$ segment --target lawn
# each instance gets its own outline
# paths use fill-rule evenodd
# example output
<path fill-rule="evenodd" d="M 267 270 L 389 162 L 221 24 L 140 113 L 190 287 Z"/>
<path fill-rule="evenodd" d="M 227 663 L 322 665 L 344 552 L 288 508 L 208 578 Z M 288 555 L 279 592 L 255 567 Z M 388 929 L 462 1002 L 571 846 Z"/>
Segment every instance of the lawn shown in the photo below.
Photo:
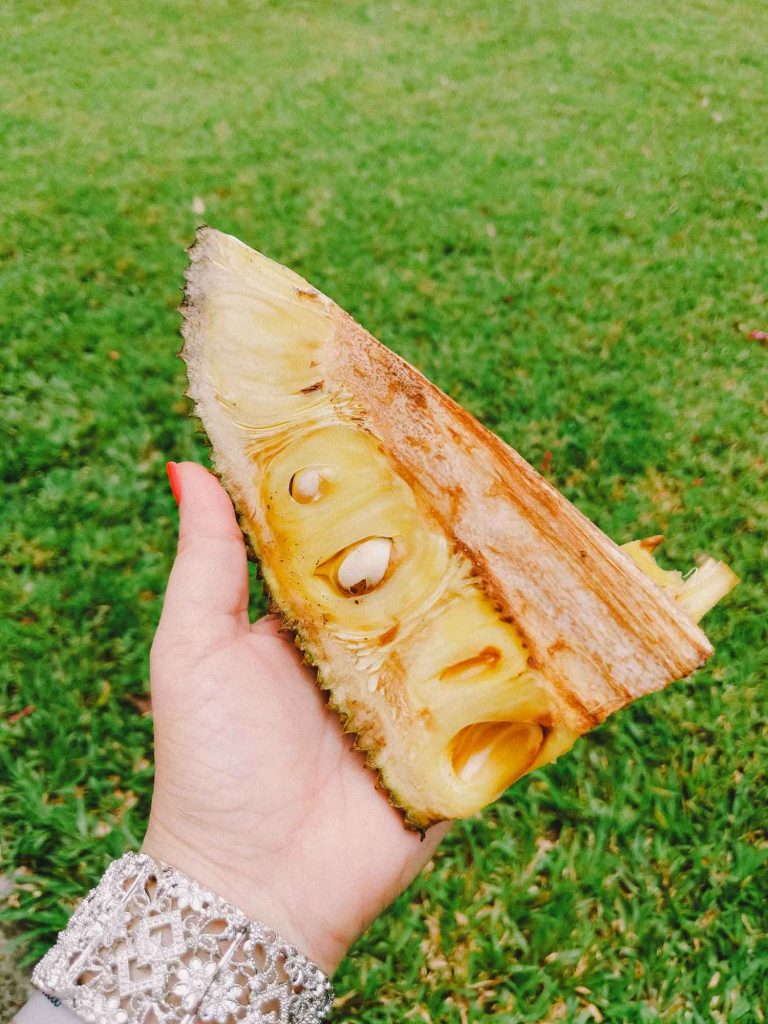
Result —
<path fill-rule="evenodd" d="M 542 1022 L 761 1022 L 768 979 L 768 758 L 765 611 L 768 347 L 748 334 L 768 327 L 765 39 L 768 9 L 760 0 L 670 2 L 618 0 L 226 2 L 109 3 L 27 0 L 2 7 L 0 311 L 2 386 L 2 722 L 0 830 L 4 871 L 13 882 L 4 913 L 9 928 L 18 922 L 25 965 L 37 958 L 110 859 L 142 840 L 153 781 L 147 655 L 175 545 L 176 510 L 163 474 L 166 459 L 208 459 L 187 407 L 177 331 L 185 248 L 202 218 L 299 270 L 514 446 L 617 541 L 664 532 L 668 562 L 685 568 L 702 551 L 729 560 L 744 582 L 704 623 L 717 651 L 707 669 L 611 719 L 559 762 L 524 779 L 484 815 L 457 826 L 430 868 L 357 945 L 337 976 L 337 1021 Z"/>

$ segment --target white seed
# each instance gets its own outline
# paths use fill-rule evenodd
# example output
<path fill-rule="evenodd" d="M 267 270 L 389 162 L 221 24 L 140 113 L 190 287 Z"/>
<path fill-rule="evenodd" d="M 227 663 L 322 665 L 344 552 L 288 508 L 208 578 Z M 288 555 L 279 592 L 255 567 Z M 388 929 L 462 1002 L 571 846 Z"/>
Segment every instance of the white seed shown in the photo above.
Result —
<path fill-rule="evenodd" d="M 338 584 L 343 589 L 355 594 L 365 593 L 377 586 L 385 576 L 390 561 L 392 549 L 392 539 L 380 537 L 366 540 L 354 547 L 345 557 L 339 566 L 337 573 Z"/>
<path fill-rule="evenodd" d="M 316 468 L 308 468 L 298 472 L 292 477 L 289 488 L 291 496 L 301 503 L 309 503 L 320 496 L 323 476 L 320 470 Z"/>

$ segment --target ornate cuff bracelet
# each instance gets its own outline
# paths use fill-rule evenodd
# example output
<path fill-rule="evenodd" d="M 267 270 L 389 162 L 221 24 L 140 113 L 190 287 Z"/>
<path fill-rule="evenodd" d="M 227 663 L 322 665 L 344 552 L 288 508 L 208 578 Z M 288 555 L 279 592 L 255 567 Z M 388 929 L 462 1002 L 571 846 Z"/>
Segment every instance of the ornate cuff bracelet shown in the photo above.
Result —
<path fill-rule="evenodd" d="M 197 1021 L 227 1024 L 315 1024 L 325 1018 L 332 1000 L 332 985 L 319 967 L 265 926 L 248 920 L 240 910 L 208 891 L 180 871 L 145 854 L 128 853 L 111 864 L 96 887 L 83 900 L 53 946 L 34 969 L 32 981 L 43 992 L 58 998 L 89 1024 L 192 1024 Z"/>

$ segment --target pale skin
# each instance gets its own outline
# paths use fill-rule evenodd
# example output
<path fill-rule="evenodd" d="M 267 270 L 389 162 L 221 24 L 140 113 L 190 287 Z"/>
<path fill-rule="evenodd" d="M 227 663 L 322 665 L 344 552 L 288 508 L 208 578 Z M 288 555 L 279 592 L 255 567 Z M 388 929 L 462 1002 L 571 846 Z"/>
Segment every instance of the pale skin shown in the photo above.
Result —
<path fill-rule="evenodd" d="M 155 733 L 155 789 L 143 851 L 174 865 L 271 928 L 332 974 L 352 943 L 378 914 L 410 883 L 433 854 L 448 825 L 433 826 L 423 838 L 404 827 L 402 816 L 376 786 L 375 777 L 352 746 L 287 634 L 273 615 L 251 624 L 248 615 L 248 572 L 244 543 L 227 493 L 209 472 L 195 463 L 180 463 L 176 469 L 180 519 L 179 544 L 151 654 L 151 684 Z"/>

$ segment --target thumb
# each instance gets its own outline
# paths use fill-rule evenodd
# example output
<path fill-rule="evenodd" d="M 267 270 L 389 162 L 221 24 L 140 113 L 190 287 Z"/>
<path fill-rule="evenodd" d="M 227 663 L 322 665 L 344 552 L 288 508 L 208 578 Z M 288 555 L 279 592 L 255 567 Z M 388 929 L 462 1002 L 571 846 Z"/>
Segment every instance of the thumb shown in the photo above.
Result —
<path fill-rule="evenodd" d="M 165 640 L 208 643 L 232 636 L 248 627 L 248 574 L 245 547 L 230 498 L 215 477 L 202 466 L 192 462 L 168 463 L 168 475 L 179 506 L 179 537 L 177 553 L 168 583 L 158 633 Z"/>

